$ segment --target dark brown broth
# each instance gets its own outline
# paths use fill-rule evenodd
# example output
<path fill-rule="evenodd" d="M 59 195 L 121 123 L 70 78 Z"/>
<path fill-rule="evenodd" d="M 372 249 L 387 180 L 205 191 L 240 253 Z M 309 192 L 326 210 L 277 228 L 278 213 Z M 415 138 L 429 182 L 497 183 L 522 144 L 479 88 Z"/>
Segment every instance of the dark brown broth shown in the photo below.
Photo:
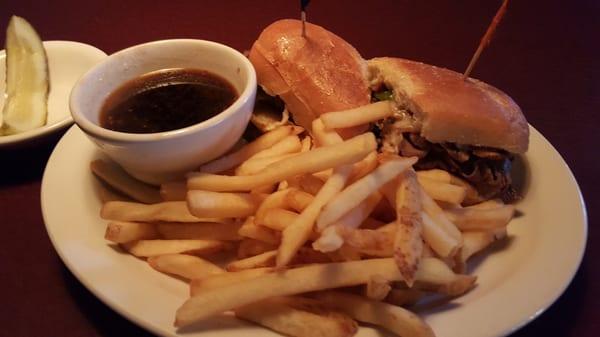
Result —
<path fill-rule="evenodd" d="M 127 82 L 111 93 L 104 103 L 100 115 L 100 125 L 105 128 L 116 131 L 132 133 L 152 133 L 180 129 L 210 119 L 230 106 L 238 98 L 238 93 L 231 84 L 219 76 L 203 70 L 178 68 L 163 70 L 146 74 Z"/>

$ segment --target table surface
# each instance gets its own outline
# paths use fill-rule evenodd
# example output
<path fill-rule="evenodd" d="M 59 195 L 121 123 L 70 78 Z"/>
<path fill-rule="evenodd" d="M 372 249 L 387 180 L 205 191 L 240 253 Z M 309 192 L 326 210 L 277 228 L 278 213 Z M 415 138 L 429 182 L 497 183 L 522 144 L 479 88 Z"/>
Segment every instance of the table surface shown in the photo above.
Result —
<path fill-rule="evenodd" d="M 484 52 L 472 75 L 503 89 L 518 102 L 530 123 L 545 135 L 562 155 L 576 176 L 586 201 L 589 220 L 589 240 L 583 263 L 572 283 L 555 304 L 533 322 L 513 335 L 518 337 L 540 336 L 596 336 L 600 328 L 598 313 L 600 309 L 600 271 L 591 264 L 600 257 L 600 235 L 595 229 L 597 211 L 600 207 L 600 157 L 598 153 L 600 117 L 600 48 L 598 44 L 600 3 L 596 1 L 529 1 L 513 1 L 491 44 Z M 83 287 L 65 267 L 55 253 L 45 231 L 40 206 L 40 184 L 46 161 L 60 136 L 59 134 L 26 149 L 0 151 L 0 223 L 5 233 L 0 239 L 0 287 L 2 336 L 80 336 L 151 335 L 108 308 Z M 74 40 L 94 45 L 108 53 L 142 42 L 170 38 L 195 38 L 219 41 L 240 50 L 248 49 L 263 28 L 275 19 L 299 16 L 297 1 L 81 1 L 57 0 L 47 3 L 6 0 L 0 2 L 0 26 L 3 30 L 11 14 L 24 16 L 35 26 L 45 40 Z M 352 43 L 365 58 L 380 56 L 401 56 L 462 71 L 501 1 L 432 1 L 315 1 L 310 5 L 309 20 L 324 26 Z"/>

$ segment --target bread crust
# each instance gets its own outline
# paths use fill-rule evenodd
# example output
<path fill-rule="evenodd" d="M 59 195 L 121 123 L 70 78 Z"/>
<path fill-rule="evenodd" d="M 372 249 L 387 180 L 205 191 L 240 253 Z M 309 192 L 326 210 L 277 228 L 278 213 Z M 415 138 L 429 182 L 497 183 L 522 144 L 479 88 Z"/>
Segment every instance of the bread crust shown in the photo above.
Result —
<path fill-rule="evenodd" d="M 371 103 L 366 63 L 355 49 L 343 39 L 319 26 L 307 22 L 306 31 L 307 38 L 301 36 L 301 24 L 299 20 L 284 19 L 275 22 L 264 29 L 250 51 L 250 60 L 256 69 L 258 82 L 269 94 L 279 96 L 286 104 L 296 123 L 310 130 L 312 121 L 325 112 L 347 109 Z"/>
<path fill-rule="evenodd" d="M 450 142 L 460 144 L 498 148 L 514 153 L 523 153 L 528 149 L 529 137 L 529 128 L 520 108 L 510 97 L 498 89 L 481 81 L 471 78 L 463 81 L 462 74 L 447 69 L 399 58 L 382 57 L 369 60 L 368 65 L 370 81 L 374 87 L 382 83 L 394 92 L 394 98 L 399 106 L 410 109 L 422 124 L 421 135 L 432 143 Z"/>

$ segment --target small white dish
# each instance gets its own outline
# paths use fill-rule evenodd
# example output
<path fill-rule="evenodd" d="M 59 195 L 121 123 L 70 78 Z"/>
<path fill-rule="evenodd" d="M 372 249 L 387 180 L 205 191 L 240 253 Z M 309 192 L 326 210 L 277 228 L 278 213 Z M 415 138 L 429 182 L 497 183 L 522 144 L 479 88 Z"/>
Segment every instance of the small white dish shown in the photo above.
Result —
<path fill-rule="evenodd" d="M 431 326 L 438 337 L 496 337 L 505 336 L 533 320 L 554 302 L 570 283 L 580 264 L 586 246 L 587 222 L 584 201 L 571 171 L 555 149 L 538 131 L 531 127 L 530 151 L 524 156 L 526 166 L 521 168 L 530 178 L 524 199 L 517 204 L 517 209 L 524 214 L 514 219 L 508 226 L 509 241 L 480 257 L 472 273 L 478 277 L 477 287 L 464 296 L 438 306 L 422 309 L 418 312 Z M 89 169 L 89 162 L 103 156 L 77 127 L 72 127 L 57 145 L 48 162 L 42 182 L 41 203 L 46 228 L 54 247 L 65 264 L 84 286 L 110 307 L 131 321 L 160 336 L 181 336 L 173 326 L 175 311 L 189 296 L 189 287 L 184 282 L 155 271 L 145 262 L 131 255 L 123 253 L 103 238 L 107 222 L 98 216 L 101 205 L 98 194 L 98 183 Z M 188 337 L 230 337 L 245 336 L 250 337 L 281 336 L 271 331 L 225 315 L 201 322 L 185 332 Z M 356 337 L 392 336 L 372 327 L 361 327 Z"/>
<path fill-rule="evenodd" d="M 257 83 L 255 71 L 251 63 L 243 54 L 228 46 L 211 41 L 192 39 L 173 39 L 156 41 L 134 46 L 112 54 L 85 74 L 73 88 L 70 100 L 70 108 L 74 121 L 97 146 L 105 154 L 119 164 L 134 177 L 151 184 L 159 184 L 163 182 L 182 178 L 184 174 L 221 155 L 231 148 L 241 137 L 249 121 L 254 105 Z M 106 98 L 125 83 L 150 72 L 173 68 L 196 69 L 203 70 L 218 75 L 234 86 L 239 96 L 231 105 L 216 115 L 202 122 L 178 129 L 154 133 L 130 133 L 114 131 L 100 126 L 100 114 Z"/>
<path fill-rule="evenodd" d="M 73 123 L 69 109 L 69 97 L 71 90 L 79 78 L 93 66 L 108 56 L 102 50 L 84 43 L 69 41 L 43 41 L 44 47 L 47 53 L 50 76 L 50 90 L 48 98 L 48 112 L 46 125 L 32 130 L 12 135 L 0 136 L 0 148 L 20 146 L 63 129 Z M 0 53 L 0 114 L 4 105 L 6 82 L 6 53 L 3 49 Z"/>

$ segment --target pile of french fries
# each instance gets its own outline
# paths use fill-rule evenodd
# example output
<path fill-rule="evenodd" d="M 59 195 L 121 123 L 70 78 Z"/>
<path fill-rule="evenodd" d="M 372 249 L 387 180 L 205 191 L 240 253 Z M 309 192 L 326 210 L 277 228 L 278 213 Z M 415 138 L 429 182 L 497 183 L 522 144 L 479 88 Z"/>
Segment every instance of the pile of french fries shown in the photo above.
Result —
<path fill-rule="evenodd" d="M 377 153 L 377 144 L 373 133 L 365 133 L 344 141 L 335 130 L 374 121 L 387 115 L 381 102 L 372 113 L 363 111 L 325 114 L 313 122 L 312 137 L 295 125 L 281 126 L 188 174 L 187 180 L 163 184 L 159 189 L 138 182 L 113 163 L 100 160 L 92 162 L 91 169 L 103 182 L 101 218 L 108 220 L 105 239 L 122 246 L 129 253 L 144 259 L 156 270 L 189 281 L 190 296 L 176 312 L 175 325 L 179 327 L 231 311 L 238 317 L 290 336 L 352 336 L 358 331 L 357 321 L 376 325 L 400 336 L 434 336 L 432 329 L 419 317 L 405 308 L 431 293 L 454 297 L 464 294 L 474 286 L 477 277 L 464 274 L 468 259 L 495 241 L 506 236 L 506 227 L 514 213 L 514 207 L 494 200 L 464 207 L 465 200 L 476 198 L 477 192 L 464 181 L 442 170 L 416 171 L 411 168 L 417 159 Z M 226 265 L 215 263 L 225 255 L 232 257 Z"/>

